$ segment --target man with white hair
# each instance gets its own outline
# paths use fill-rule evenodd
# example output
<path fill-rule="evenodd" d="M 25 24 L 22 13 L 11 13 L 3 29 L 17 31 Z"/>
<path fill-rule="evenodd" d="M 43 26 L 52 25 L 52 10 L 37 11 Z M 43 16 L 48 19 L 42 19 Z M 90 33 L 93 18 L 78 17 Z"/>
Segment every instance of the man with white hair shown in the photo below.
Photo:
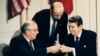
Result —
<path fill-rule="evenodd" d="M 9 56 L 47 56 L 47 53 L 57 53 L 59 50 L 60 46 L 59 45 L 55 45 L 44 48 L 41 47 L 42 42 L 41 44 L 37 39 L 36 41 L 36 37 L 39 32 L 38 31 L 38 27 L 35 21 L 29 20 L 27 21 L 22 25 L 21 30 L 22 33 L 18 36 L 15 37 L 11 39 L 10 46 L 10 53 L 11 55 Z"/>

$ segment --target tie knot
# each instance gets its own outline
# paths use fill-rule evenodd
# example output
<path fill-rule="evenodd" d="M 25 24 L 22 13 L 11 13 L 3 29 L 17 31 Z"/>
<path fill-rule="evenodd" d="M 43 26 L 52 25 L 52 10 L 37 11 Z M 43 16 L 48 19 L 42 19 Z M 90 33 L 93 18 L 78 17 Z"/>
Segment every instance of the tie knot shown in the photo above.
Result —
<path fill-rule="evenodd" d="M 32 40 L 31 41 L 30 39 L 29 44 L 32 45 Z"/>
<path fill-rule="evenodd" d="M 54 22 L 59 21 L 57 19 L 53 19 Z"/>
<path fill-rule="evenodd" d="M 56 22 L 55 18 L 53 21 Z"/>
<path fill-rule="evenodd" d="M 79 38 L 80 37 L 76 37 L 76 42 L 78 42 Z"/>
<path fill-rule="evenodd" d="M 79 39 L 79 37 L 76 37 L 76 39 Z"/>

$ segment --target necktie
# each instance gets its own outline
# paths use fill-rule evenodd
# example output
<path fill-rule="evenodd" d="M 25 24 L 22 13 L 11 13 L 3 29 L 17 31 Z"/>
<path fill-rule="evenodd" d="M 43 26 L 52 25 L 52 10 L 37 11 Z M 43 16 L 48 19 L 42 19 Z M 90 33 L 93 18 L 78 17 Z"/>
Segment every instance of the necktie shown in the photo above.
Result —
<path fill-rule="evenodd" d="M 52 36 L 56 28 L 55 26 L 56 22 L 56 21 L 55 19 L 52 26 L 51 35 L 49 36 Z"/>
<path fill-rule="evenodd" d="M 79 39 L 78 41 L 79 37 L 76 37 L 75 47 L 76 55 L 77 56 L 78 56 L 78 52 L 79 44 Z"/>
<path fill-rule="evenodd" d="M 29 43 L 32 51 L 33 49 L 34 51 L 34 46 L 32 41 L 30 39 Z"/>

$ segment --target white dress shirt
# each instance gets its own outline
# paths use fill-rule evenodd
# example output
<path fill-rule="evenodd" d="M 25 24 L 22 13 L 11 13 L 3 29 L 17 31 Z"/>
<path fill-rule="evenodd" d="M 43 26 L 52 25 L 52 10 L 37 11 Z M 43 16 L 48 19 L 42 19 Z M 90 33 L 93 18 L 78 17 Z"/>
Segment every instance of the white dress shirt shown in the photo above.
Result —
<path fill-rule="evenodd" d="M 30 41 L 31 40 L 27 39 L 27 37 L 23 35 L 24 36 L 26 40 L 29 44 L 30 46 Z M 33 42 L 32 41 L 32 47 L 34 51 L 35 49 Z"/>
<path fill-rule="evenodd" d="M 53 21 L 54 17 L 53 19 L 52 15 L 50 15 L 50 26 L 49 33 L 49 37 L 51 35 L 52 27 L 54 20 Z M 56 24 L 55 27 L 57 26 L 57 21 L 54 23 Z"/>

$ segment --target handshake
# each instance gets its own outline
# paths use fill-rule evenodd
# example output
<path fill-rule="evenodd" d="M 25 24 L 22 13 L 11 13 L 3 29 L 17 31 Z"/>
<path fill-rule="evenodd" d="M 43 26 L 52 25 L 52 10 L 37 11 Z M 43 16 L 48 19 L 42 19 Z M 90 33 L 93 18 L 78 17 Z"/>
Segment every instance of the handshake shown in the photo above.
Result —
<path fill-rule="evenodd" d="M 56 41 L 55 45 L 48 47 L 47 48 L 47 53 L 56 53 L 60 51 L 63 53 L 67 53 L 72 51 L 72 48 L 64 45 L 60 45 L 60 43 Z"/>

